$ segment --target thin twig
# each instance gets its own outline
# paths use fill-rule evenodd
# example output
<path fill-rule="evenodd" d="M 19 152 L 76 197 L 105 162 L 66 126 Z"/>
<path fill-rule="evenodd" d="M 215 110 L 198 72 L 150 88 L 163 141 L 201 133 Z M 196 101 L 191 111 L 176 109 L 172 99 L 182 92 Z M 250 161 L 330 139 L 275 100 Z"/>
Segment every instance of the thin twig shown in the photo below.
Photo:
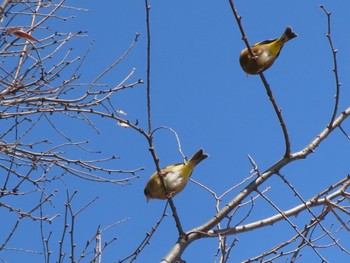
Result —
<path fill-rule="evenodd" d="M 132 254 L 131 254 L 123 259 L 119 260 L 118 263 L 122 263 L 128 260 L 129 263 L 134 261 L 138 258 L 137 257 L 146 246 L 150 244 L 150 241 L 159 226 L 163 220 L 167 215 L 166 213 L 167 207 L 168 205 L 166 204 L 160 217 L 160 218 L 151 229 L 151 231 L 146 233 L 146 236 Z"/>
<path fill-rule="evenodd" d="M 264 86 L 270 101 L 271 101 L 273 107 L 278 119 L 281 126 L 284 138 L 285 144 L 285 152 L 284 156 L 287 157 L 290 155 L 291 151 L 290 141 L 288 132 L 287 127 L 283 118 L 280 107 L 278 105 L 273 95 L 271 88 L 264 75 L 262 71 L 259 74 Z M 242 17 L 238 15 L 238 13 L 234 6 L 233 0 L 229 0 L 230 6 L 235 18 L 241 33 L 242 37 L 242 39 L 246 45 L 247 48 L 249 53 L 255 62 L 256 64 L 256 57 L 252 50 L 248 40 L 242 24 Z"/>
<path fill-rule="evenodd" d="M 150 21 L 150 8 L 151 8 L 148 3 L 148 0 L 145 0 L 146 18 L 147 39 L 147 74 L 146 79 L 147 99 L 147 110 L 148 128 L 148 132 L 150 135 L 152 131 L 151 110 L 151 86 L 150 88 L 151 80 L 150 81 L 151 73 L 151 42 Z"/>
<path fill-rule="evenodd" d="M 151 43 L 150 22 L 150 18 L 149 13 L 151 8 L 148 3 L 148 0 L 145 0 L 146 17 L 147 37 L 147 75 L 146 79 L 147 93 L 147 108 L 148 130 L 148 135 L 147 137 L 149 145 L 149 150 L 156 166 L 157 173 L 160 179 L 163 188 L 167 196 L 169 204 L 171 208 L 173 215 L 179 234 L 179 236 L 183 236 L 184 232 L 174 203 L 170 195 L 169 194 L 163 178 L 160 166 L 159 159 L 156 154 L 153 142 L 152 120 L 151 117 L 151 88 L 150 84 L 151 64 Z"/>
<path fill-rule="evenodd" d="M 335 98 L 335 102 L 333 111 L 331 119 L 329 123 L 329 125 L 331 128 L 336 117 L 339 106 L 340 93 L 340 89 L 341 83 L 339 82 L 339 78 L 337 60 L 337 49 L 335 49 L 333 43 L 331 35 L 331 12 L 328 12 L 324 6 L 320 4 L 320 8 L 323 10 L 327 17 L 327 31 L 326 36 L 328 40 L 331 49 L 333 60 L 333 65 L 334 67 L 332 71 L 334 72 L 335 78 L 336 93 Z"/>

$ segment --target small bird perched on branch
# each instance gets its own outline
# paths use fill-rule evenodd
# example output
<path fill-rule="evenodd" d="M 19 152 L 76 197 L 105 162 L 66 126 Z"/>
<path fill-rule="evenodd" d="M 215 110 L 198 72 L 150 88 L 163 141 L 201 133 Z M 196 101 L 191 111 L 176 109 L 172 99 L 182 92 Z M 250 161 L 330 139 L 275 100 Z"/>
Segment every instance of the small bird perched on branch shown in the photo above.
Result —
<path fill-rule="evenodd" d="M 258 74 L 264 71 L 270 67 L 274 62 L 279 55 L 281 50 L 285 43 L 294 38 L 298 35 L 294 33 L 290 27 L 287 27 L 285 31 L 281 37 L 277 39 L 269 40 L 265 40 L 265 41 L 254 44 L 251 48 L 256 57 L 255 61 L 250 54 L 247 48 L 243 50 L 240 54 L 240 59 L 239 57 L 240 64 L 243 70 L 248 74 Z"/>
<path fill-rule="evenodd" d="M 150 177 L 144 190 L 144 193 L 147 199 L 147 203 L 151 199 L 167 199 L 169 195 L 169 197 L 173 197 L 177 194 L 184 189 L 194 169 L 200 162 L 209 156 L 203 152 L 203 149 L 199 149 L 189 160 L 184 163 L 174 164 L 167 167 L 161 170 L 161 175 L 163 179 L 166 188 L 166 192 L 160 178 L 159 174 L 156 172 Z"/>

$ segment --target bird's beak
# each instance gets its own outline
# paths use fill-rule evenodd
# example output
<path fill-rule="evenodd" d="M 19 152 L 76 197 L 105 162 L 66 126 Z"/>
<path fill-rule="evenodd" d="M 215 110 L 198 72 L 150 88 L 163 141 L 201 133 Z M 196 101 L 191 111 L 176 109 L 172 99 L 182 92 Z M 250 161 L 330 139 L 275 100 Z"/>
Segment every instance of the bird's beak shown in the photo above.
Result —
<path fill-rule="evenodd" d="M 148 195 L 147 194 L 146 198 L 147 204 L 150 200 L 152 198 Z"/>

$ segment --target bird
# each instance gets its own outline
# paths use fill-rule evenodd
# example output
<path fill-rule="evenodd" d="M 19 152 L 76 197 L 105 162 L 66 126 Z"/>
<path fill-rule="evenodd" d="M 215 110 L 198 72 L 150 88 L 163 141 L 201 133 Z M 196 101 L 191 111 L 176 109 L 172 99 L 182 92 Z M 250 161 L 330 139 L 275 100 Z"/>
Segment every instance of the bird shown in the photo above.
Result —
<path fill-rule="evenodd" d="M 253 59 L 249 52 L 247 48 L 241 51 L 239 59 L 240 64 L 243 70 L 248 74 L 258 74 L 268 69 L 274 62 L 279 55 L 281 50 L 285 43 L 294 38 L 298 36 L 292 31 L 291 27 L 287 27 L 285 31 L 282 36 L 276 39 L 271 39 L 267 40 L 254 44 L 251 48 L 257 59 Z"/>
<path fill-rule="evenodd" d="M 161 170 L 161 174 L 160 175 L 156 172 L 152 175 L 150 177 L 144 189 L 144 193 L 148 202 L 152 199 L 165 199 L 173 197 L 183 190 L 187 183 L 194 169 L 200 162 L 208 157 L 208 155 L 204 153 L 203 149 L 199 149 L 189 160 L 182 163 L 172 164 Z M 166 190 L 165 189 L 161 180 L 159 176 L 162 176 Z"/>

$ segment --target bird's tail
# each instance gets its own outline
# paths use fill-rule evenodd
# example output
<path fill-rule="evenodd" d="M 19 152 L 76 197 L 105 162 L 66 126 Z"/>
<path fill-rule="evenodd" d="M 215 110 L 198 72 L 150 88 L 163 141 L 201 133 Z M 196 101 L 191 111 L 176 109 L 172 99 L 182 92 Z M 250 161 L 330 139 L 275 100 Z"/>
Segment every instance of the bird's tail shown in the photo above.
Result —
<path fill-rule="evenodd" d="M 284 44 L 285 43 L 290 40 L 296 37 L 297 37 L 297 33 L 296 35 L 292 30 L 291 27 L 287 27 L 284 33 L 283 34 L 278 40 L 279 41 Z"/>
<path fill-rule="evenodd" d="M 207 158 L 208 156 L 208 155 L 204 153 L 203 149 L 199 149 L 187 162 L 186 164 L 189 166 L 193 166 L 194 167 L 198 164 L 203 160 Z"/>

